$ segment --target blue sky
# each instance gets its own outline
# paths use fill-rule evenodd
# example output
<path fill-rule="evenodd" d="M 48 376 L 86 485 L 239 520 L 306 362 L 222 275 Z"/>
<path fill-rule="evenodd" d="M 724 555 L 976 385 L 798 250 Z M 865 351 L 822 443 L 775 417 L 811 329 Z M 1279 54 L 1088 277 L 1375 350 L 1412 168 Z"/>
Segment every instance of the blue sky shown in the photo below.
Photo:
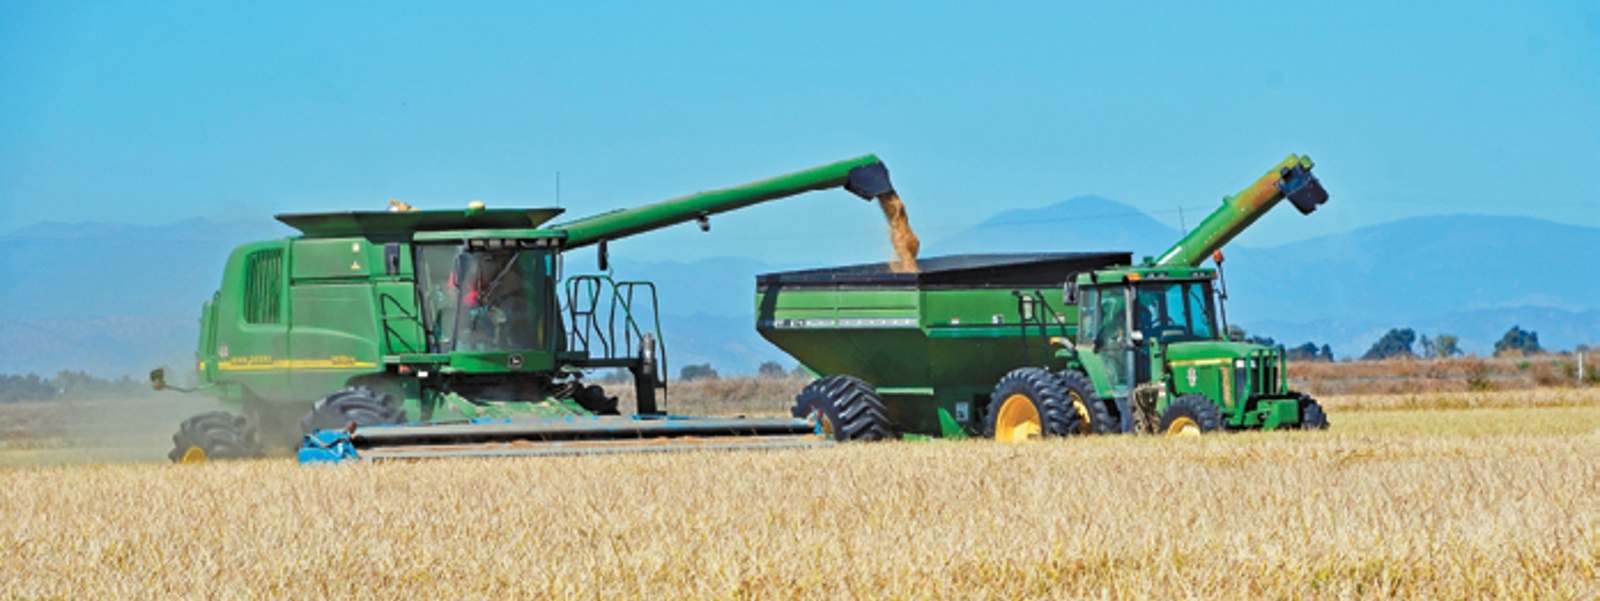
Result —
<path fill-rule="evenodd" d="M 1462 213 L 1518 215 L 1600 227 L 1600 10 L 1594 2 L 1285 3 L 1012 3 L 999 8 L 953 3 L 519 3 L 55 3 L 0 0 L 0 234 L 42 221 L 164 223 L 189 218 L 256 219 L 280 212 L 379 208 L 392 196 L 429 208 L 455 207 L 477 198 L 497 207 L 553 205 L 559 171 L 562 204 L 575 216 L 736 184 L 871 152 L 887 161 L 922 237 L 935 240 L 1004 209 L 1037 207 L 1087 193 L 1126 202 L 1176 227 L 1180 206 L 1192 222 L 1292 151 L 1312 155 L 1334 200 L 1311 218 L 1280 210 L 1239 239 L 1241 244 L 1270 245 L 1417 215 Z M 843 193 L 820 193 L 714 219 L 711 237 L 684 226 L 617 244 L 612 250 L 655 260 L 748 254 L 787 264 L 874 260 L 889 256 L 877 209 Z M 1040 249 L 1071 248 L 1058 239 Z"/>

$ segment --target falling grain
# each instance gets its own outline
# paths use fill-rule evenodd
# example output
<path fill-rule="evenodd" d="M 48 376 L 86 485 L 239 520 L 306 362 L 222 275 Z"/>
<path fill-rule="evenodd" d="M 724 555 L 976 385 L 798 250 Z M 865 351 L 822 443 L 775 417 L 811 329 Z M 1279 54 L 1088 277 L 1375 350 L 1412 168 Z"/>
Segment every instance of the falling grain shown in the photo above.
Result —
<path fill-rule="evenodd" d="M 917 258 L 920 248 L 920 242 L 910 226 L 904 204 L 896 192 L 890 191 L 878 196 L 880 206 L 890 226 L 890 235 L 897 257 L 890 265 L 892 271 L 899 273 L 914 273 L 918 271 Z"/>

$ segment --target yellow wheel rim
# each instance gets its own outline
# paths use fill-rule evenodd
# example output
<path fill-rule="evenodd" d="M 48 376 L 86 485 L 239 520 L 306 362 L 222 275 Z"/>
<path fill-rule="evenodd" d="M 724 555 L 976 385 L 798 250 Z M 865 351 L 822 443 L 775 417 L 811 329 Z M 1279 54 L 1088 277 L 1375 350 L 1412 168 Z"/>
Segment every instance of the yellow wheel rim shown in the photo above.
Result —
<path fill-rule="evenodd" d="M 207 455 L 202 448 L 197 446 L 192 446 L 183 453 L 179 463 L 186 464 L 202 463 L 207 461 Z"/>
<path fill-rule="evenodd" d="M 818 427 L 825 438 L 832 440 L 836 439 L 836 435 L 834 426 L 829 418 L 819 410 L 816 412 Z"/>
<path fill-rule="evenodd" d="M 1168 436 L 1198 436 L 1202 434 L 1200 426 L 1192 419 L 1188 417 L 1178 417 L 1168 426 L 1167 433 Z"/>
<path fill-rule="evenodd" d="M 1042 431 L 1040 416 L 1032 400 L 1021 394 L 1014 394 L 1006 399 L 1000 409 L 995 422 L 995 440 L 1003 442 L 1025 442 L 1039 438 Z"/>
<path fill-rule="evenodd" d="M 1075 393 L 1069 393 L 1070 397 L 1073 401 L 1072 407 L 1078 414 L 1080 418 L 1078 429 L 1079 433 L 1086 434 L 1092 433 L 1094 424 L 1091 421 L 1091 417 L 1083 400 Z"/>

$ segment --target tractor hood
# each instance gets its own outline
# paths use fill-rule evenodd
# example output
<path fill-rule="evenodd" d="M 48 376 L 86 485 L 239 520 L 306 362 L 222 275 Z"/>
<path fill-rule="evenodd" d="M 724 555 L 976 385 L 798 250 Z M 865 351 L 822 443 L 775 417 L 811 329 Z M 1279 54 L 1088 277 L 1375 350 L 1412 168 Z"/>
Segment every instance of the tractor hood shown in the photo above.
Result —
<path fill-rule="evenodd" d="M 1264 352 L 1271 352 L 1275 350 L 1261 345 L 1241 342 L 1210 340 L 1207 341 L 1179 342 L 1168 344 L 1166 348 L 1166 361 L 1174 364 L 1220 360 L 1228 361 L 1245 358 L 1253 354 L 1259 355 Z"/>

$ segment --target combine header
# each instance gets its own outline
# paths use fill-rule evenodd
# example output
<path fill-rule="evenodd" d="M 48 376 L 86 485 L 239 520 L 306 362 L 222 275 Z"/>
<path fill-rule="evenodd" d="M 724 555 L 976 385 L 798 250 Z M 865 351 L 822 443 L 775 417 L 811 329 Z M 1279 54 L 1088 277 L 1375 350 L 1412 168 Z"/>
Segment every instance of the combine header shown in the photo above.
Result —
<path fill-rule="evenodd" d="M 656 291 L 650 282 L 613 281 L 608 274 L 608 241 L 693 220 L 706 230 L 712 215 L 811 191 L 842 187 L 867 200 L 892 193 L 886 166 L 871 155 L 753 183 L 547 226 L 562 209 L 487 209 L 477 202 L 464 211 L 348 212 L 280 215 L 278 219 L 304 235 L 241 245 L 227 261 L 220 290 L 203 306 L 197 366 L 201 387 L 242 410 L 243 415 L 215 411 L 186 420 L 174 438 L 173 461 L 260 456 L 267 446 L 301 445 L 301 461 L 612 452 L 619 451 L 790 447 L 825 443 L 808 420 L 678 418 L 664 413 L 666 353 L 656 314 Z M 637 415 L 619 416 L 616 397 L 583 380 L 584 369 L 625 369 L 633 375 Z M 602 275 L 562 276 L 563 252 L 596 246 Z M 157 388 L 165 387 L 162 369 L 151 374 Z"/>

